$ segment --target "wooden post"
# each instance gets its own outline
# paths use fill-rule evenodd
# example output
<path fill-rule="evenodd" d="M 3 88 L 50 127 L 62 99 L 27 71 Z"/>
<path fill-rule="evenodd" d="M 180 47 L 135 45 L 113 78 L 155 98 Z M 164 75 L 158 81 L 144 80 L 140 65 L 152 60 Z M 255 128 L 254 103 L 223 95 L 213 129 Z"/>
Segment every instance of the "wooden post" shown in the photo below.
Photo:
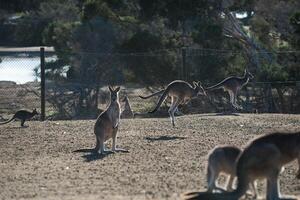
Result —
<path fill-rule="evenodd" d="M 40 50 L 40 55 L 41 71 L 41 78 L 40 76 L 41 80 L 41 111 L 40 120 L 43 121 L 45 120 L 45 58 L 44 47 L 41 47 Z"/>
<path fill-rule="evenodd" d="M 182 49 L 182 79 L 186 81 L 188 81 L 188 72 L 186 66 L 186 49 L 184 46 Z"/>

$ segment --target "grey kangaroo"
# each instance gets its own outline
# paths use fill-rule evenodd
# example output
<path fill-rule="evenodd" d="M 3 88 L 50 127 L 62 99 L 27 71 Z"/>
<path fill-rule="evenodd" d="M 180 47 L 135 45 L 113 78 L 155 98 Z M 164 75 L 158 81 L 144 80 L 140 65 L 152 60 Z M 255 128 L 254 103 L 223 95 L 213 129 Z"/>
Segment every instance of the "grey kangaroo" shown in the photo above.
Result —
<path fill-rule="evenodd" d="M 237 187 L 234 191 L 230 192 L 217 193 L 203 192 L 196 192 L 188 193 L 183 196 L 185 200 L 239 200 L 246 192 L 250 183 L 257 179 L 266 179 L 267 181 L 266 200 L 297 200 L 297 198 L 291 197 L 281 197 L 278 177 L 283 166 L 297 159 L 300 168 L 300 132 L 290 133 L 275 132 L 254 139 L 242 152 L 238 157 L 236 165 L 237 181 L 238 182 Z M 296 177 L 300 179 L 300 169 L 299 167 Z"/>
<path fill-rule="evenodd" d="M 131 107 L 128 96 L 127 95 L 123 98 L 122 102 L 124 102 L 124 109 L 121 114 L 121 118 L 133 118 L 134 116 L 134 114 L 131 108 Z"/>
<path fill-rule="evenodd" d="M 16 119 L 22 120 L 21 121 L 21 125 L 23 128 L 25 121 L 30 119 L 34 116 L 38 114 L 38 113 L 35 108 L 32 112 L 25 110 L 20 110 L 15 113 L 12 118 L 4 122 L 1 122 L 0 125 L 6 124 Z"/>
<path fill-rule="evenodd" d="M 96 145 L 95 150 L 100 154 L 104 154 L 108 152 L 122 151 L 126 151 L 127 150 L 121 149 L 117 149 L 116 146 L 117 133 L 118 131 L 120 120 L 120 109 L 119 98 L 118 94 L 120 90 L 120 86 L 115 89 L 109 86 L 110 96 L 110 103 L 106 110 L 101 113 L 98 117 L 94 126 L 94 131 L 96 138 Z M 112 146 L 112 151 L 109 151 L 105 149 L 105 141 L 106 141 L 111 138 L 112 138 L 113 141 Z"/>
<path fill-rule="evenodd" d="M 218 146 L 213 149 L 209 155 L 208 159 L 207 174 L 208 192 L 213 192 L 213 190 L 218 189 L 216 190 L 224 191 L 224 189 L 220 188 L 217 184 L 216 182 L 220 174 L 223 173 L 228 175 L 226 182 L 225 187 L 227 191 L 232 191 L 233 189 L 233 185 L 236 174 L 236 159 L 237 161 L 239 155 L 242 151 L 238 148 L 234 146 L 224 145 L 226 146 Z M 254 181 L 250 183 L 250 184 L 253 190 L 254 198 L 256 198 L 258 193 L 257 190 L 255 181 Z"/>
<path fill-rule="evenodd" d="M 171 98 L 171 105 L 168 111 L 170 116 L 173 127 L 175 126 L 175 119 L 174 114 L 180 104 L 184 104 L 188 102 L 191 98 L 201 95 L 206 95 L 205 91 L 199 82 L 193 82 L 193 86 L 186 82 L 181 80 L 176 80 L 172 82 L 166 87 L 166 89 L 160 91 L 145 97 L 143 96 L 138 96 L 141 98 L 146 99 L 152 97 L 156 95 L 162 94 L 160 97 L 158 102 L 154 110 L 153 110 L 148 113 L 152 113 L 156 112 L 161 105 L 167 97 L 168 96 L 172 97 Z"/>
<path fill-rule="evenodd" d="M 253 79 L 254 77 L 246 68 L 242 77 L 233 76 L 225 79 L 219 83 L 210 87 L 205 88 L 205 90 L 209 91 L 219 89 L 223 89 L 223 90 L 228 92 L 230 97 L 230 102 L 232 106 L 236 109 L 240 109 L 241 108 L 237 103 L 237 97 L 238 93 L 242 88 L 244 86 L 249 82 L 249 80 Z"/>

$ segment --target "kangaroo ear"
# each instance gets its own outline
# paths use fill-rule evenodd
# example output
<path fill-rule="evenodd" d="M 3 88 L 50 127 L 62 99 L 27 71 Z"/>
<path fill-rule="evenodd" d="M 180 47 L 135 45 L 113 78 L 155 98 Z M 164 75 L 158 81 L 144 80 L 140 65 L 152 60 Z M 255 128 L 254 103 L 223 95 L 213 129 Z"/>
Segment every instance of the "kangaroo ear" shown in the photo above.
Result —
<path fill-rule="evenodd" d="M 120 91 L 120 87 L 117 87 L 115 90 L 115 92 L 119 92 Z"/>
<path fill-rule="evenodd" d="M 112 91 L 113 93 L 113 90 L 111 86 L 108 86 L 108 87 L 111 93 Z"/>

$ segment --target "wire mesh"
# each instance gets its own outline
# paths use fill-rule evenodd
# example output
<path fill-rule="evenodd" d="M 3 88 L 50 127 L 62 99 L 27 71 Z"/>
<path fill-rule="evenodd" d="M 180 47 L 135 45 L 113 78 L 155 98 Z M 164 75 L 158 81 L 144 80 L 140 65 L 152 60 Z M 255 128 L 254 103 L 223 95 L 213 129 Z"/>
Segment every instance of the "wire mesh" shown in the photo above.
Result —
<path fill-rule="evenodd" d="M 45 61 L 46 66 L 46 119 L 67 119 L 94 118 L 105 109 L 109 102 L 109 96 L 108 85 L 120 85 L 122 89 L 120 93 L 120 100 L 123 111 L 127 100 L 130 104 L 130 109 L 139 116 L 152 117 L 146 113 L 154 108 L 159 96 L 144 100 L 140 99 L 139 95 L 147 95 L 162 89 L 173 80 L 182 79 L 190 83 L 195 80 L 204 80 L 201 85 L 208 87 L 222 80 L 222 69 L 226 67 L 224 59 L 239 54 L 235 52 L 206 49 L 188 49 L 183 53 L 181 49 L 166 49 L 151 52 L 133 53 L 98 54 L 94 52 L 65 53 L 64 57 L 69 59 L 69 63 L 63 62 L 54 54 L 46 55 Z M 0 67 L 0 116 L 5 120 L 18 110 L 23 109 L 31 110 L 36 107 L 40 110 L 41 103 L 40 94 L 40 60 L 39 53 L 25 52 L 2 53 Z M 300 85 L 298 81 L 282 82 L 258 82 L 254 80 L 242 89 L 238 96 L 238 104 L 244 108 L 237 112 L 265 113 L 263 112 L 300 113 Z M 188 104 L 178 107 L 182 113 L 200 113 L 233 111 L 229 101 L 228 93 L 221 90 L 217 90 L 204 96 L 191 100 Z M 170 100 L 167 100 L 156 115 L 167 116 L 167 111 Z M 294 57 L 300 52 L 278 52 L 277 59 L 285 56 Z M 236 73 L 231 75 L 241 76 L 243 74 Z"/>
<path fill-rule="evenodd" d="M 30 111 L 37 107 L 38 111 L 40 107 L 40 95 L 39 76 L 36 72 L 40 65 L 40 57 L 36 54 L 32 54 L 28 52 L 1 52 L 0 73 L 0 115 L 2 120 L 10 118 L 16 111 L 23 109 Z"/>

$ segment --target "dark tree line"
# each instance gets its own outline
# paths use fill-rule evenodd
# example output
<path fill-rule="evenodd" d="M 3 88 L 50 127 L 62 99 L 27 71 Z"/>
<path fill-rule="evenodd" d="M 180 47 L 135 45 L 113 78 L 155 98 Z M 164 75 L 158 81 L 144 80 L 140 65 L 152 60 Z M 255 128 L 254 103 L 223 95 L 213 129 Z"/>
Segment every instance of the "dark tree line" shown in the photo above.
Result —
<path fill-rule="evenodd" d="M 205 83 L 214 83 L 229 75 L 241 74 L 246 66 L 256 75 L 256 81 L 300 81 L 299 57 L 300 43 L 300 2 L 292 0 L 285 1 L 275 0 L 190 0 L 186 1 L 182 0 L 151 1 L 145 0 L 19 0 L 5 1 L 1 0 L 0 8 L 0 45 L 31 46 L 41 45 L 54 46 L 58 57 L 56 61 L 47 64 L 47 78 L 58 81 L 83 83 L 89 87 L 88 92 L 82 92 L 82 102 L 88 99 L 89 94 L 98 94 L 97 85 L 130 82 L 148 84 L 163 84 L 180 77 L 183 58 L 191 80 L 200 80 Z M 62 71 L 67 71 L 67 76 L 62 76 Z M 91 103 L 90 111 L 97 105 Z"/>

